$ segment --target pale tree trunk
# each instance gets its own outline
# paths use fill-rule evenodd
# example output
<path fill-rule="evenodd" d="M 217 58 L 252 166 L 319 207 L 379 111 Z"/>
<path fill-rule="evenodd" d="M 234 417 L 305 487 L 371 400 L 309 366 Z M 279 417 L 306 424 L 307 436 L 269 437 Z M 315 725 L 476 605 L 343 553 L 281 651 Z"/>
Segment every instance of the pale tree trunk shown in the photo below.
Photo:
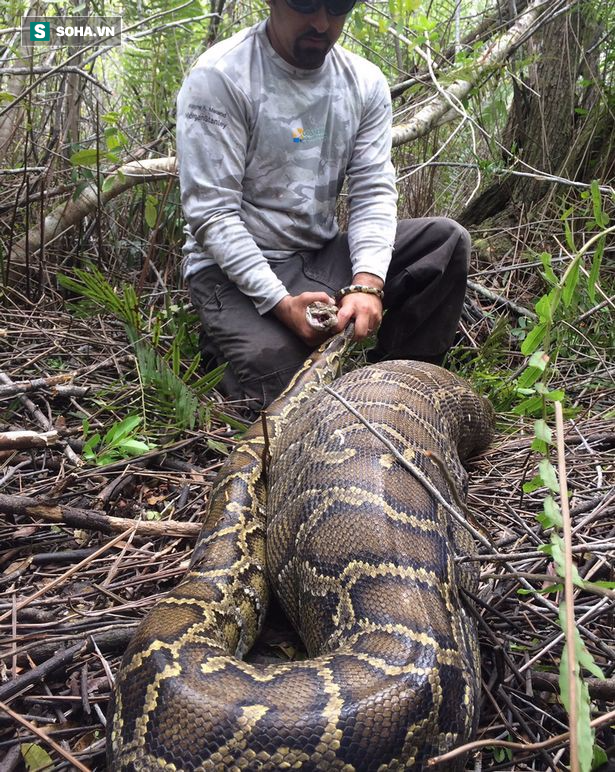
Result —
<path fill-rule="evenodd" d="M 8 157 L 9 148 L 17 131 L 23 126 L 23 110 L 20 105 L 17 109 L 8 111 L 4 116 L 0 117 L 0 157 Z M 30 60 L 32 52 L 32 46 L 20 46 L 20 32 L 16 34 L 7 47 L 7 54 L 11 61 L 11 69 L 26 68 L 30 67 Z M 4 83 L 0 80 L 0 89 L 18 97 L 27 84 L 28 75 L 19 75 L 10 75 Z M 28 19 L 37 15 L 37 4 L 33 4 L 25 15 Z M 0 65 L 4 64 L 0 58 Z M 16 50 L 17 54 L 12 53 Z"/>

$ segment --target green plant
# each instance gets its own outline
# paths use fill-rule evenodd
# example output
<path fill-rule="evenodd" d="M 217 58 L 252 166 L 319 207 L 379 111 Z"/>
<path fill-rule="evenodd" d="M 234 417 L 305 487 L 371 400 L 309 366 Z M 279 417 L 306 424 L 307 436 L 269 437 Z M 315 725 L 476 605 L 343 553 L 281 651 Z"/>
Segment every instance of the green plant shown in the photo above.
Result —
<path fill-rule="evenodd" d="M 114 288 L 103 274 L 93 265 L 89 264 L 86 268 L 75 268 L 73 278 L 60 273 L 58 280 L 60 285 L 83 298 L 76 309 L 80 314 L 91 314 L 101 310 L 112 314 L 123 323 L 135 355 L 141 394 L 140 399 L 144 423 L 147 428 L 176 431 L 208 424 L 211 410 L 207 395 L 222 378 L 226 366 L 222 365 L 199 377 L 200 354 L 191 329 L 198 322 L 196 315 L 187 313 L 182 307 L 169 303 L 161 310 L 147 316 L 142 309 L 134 287 L 125 283 L 118 289 Z M 237 428 L 244 428 L 241 424 L 228 419 Z"/>
<path fill-rule="evenodd" d="M 588 687 L 582 676 L 584 669 L 600 679 L 605 677 L 584 644 L 578 629 L 574 627 L 573 641 L 567 636 L 560 661 L 559 678 L 560 695 L 563 705 L 570 716 L 576 718 L 577 753 L 581 772 L 589 772 L 593 767 L 594 760 L 602 758 L 604 751 L 594 744 L 595 733 L 591 726 L 591 704 Z M 557 471 L 550 459 L 550 452 L 553 445 L 551 428 L 543 418 L 535 422 L 532 449 L 539 454 L 538 472 L 534 478 L 523 486 L 524 493 L 529 493 L 543 488 L 548 491 L 543 499 L 543 511 L 536 517 L 545 533 L 549 535 L 549 542 L 540 549 L 551 558 L 557 576 L 565 580 L 569 571 L 573 585 L 587 590 L 595 585 L 582 579 L 575 565 L 566 561 L 564 538 L 559 534 L 564 525 L 561 510 L 554 496 L 563 493 Z M 559 603 L 559 622 L 563 632 L 567 631 L 566 614 L 574 615 L 574 608 L 567 608 L 566 600 Z M 549 585 L 548 591 L 562 590 L 563 584 Z M 542 396 L 545 412 L 547 399 L 551 399 L 546 391 Z M 571 704 L 571 693 L 575 694 L 575 706 Z M 575 683 L 571 686 L 571 672 Z M 568 662 L 572 656 L 573 663 Z M 525 594 L 525 590 L 518 591 Z"/>
<path fill-rule="evenodd" d="M 86 440 L 83 450 L 83 455 L 86 460 L 99 466 L 103 466 L 125 458 L 142 455 L 156 446 L 139 439 L 137 430 L 142 422 L 141 416 L 130 416 L 116 423 L 102 436 L 97 432 Z M 83 423 L 84 438 L 89 433 L 89 423 L 86 419 Z"/>
<path fill-rule="evenodd" d="M 526 357 L 525 366 L 516 381 L 516 392 L 522 401 L 513 408 L 514 413 L 525 416 L 542 416 L 535 421 L 532 448 L 539 456 L 537 474 L 522 486 L 526 494 L 545 488 L 542 512 L 536 517 L 550 541 L 541 549 L 552 559 L 556 575 L 580 588 L 587 589 L 593 586 L 581 578 L 575 565 L 566 560 L 565 545 L 560 531 L 564 526 L 561 509 L 555 498 L 557 494 L 566 495 L 557 471 L 550 458 L 553 445 L 552 432 L 547 420 L 554 411 L 554 402 L 564 403 L 566 393 L 561 389 L 550 389 L 548 383 L 556 373 L 557 359 L 562 341 L 555 333 L 558 327 L 567 321 L 578 304 L 583 276 L 588 277 L 584 289 L 590 301 L 594 302 L 604 244 L 608 234 L 615 231 L 615 227 L 607 228 L 608 220 L 602 213 L 598 188 L 595 183 L 591 189 L 595 224 L 600 230 L 579 249 L 574 251 L 574 240 L 568 221 L 564 220 L 568 245 L 574 252 L 560 278 L 555 274 L 549 253 L 542 253 L 543 276 L 549 288 L 535 303 L 536 320 L 523 339 L 520 352 Z M 576 718 L 577 753 L 580 771 L 587 772 L 605 754 L 594 744 L 595 734 L 591 726 L 591 705 L 588 688 L 582 676 L 583 669 L 600 678 L 605 677 L 583 642 L 578 629 L 574 626 L 574 636 L 567 635 L 560 663 L 560 698 L 569 715 Z M 568 608 L 565 600 L 559 606 L 559 620 L 562 630 L 569 633 L 566 620 L 574 619 L 574 608 Z M 583 257 L 594 244 L 596 247 L 589 272 L 581 270 Z M 575 705 L 571 699 L 571 694 L 575 694 Z"/>

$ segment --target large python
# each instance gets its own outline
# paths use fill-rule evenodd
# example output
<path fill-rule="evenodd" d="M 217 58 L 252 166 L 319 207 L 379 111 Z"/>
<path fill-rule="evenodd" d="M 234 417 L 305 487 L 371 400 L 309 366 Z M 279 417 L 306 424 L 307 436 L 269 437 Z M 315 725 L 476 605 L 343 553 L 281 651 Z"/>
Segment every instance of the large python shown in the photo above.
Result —
<path fill-rule="evenodd" d="M 429 758 L 469 739 L 475 727 L 479 679 L 476 632 L 459 596 L 459 585 L 474 586 L 477 576 L 453 557 L 473 551 L 472 538 L 450 513 L 455 500 L 448 487 L 452 479 L 463 495 L 466 476 L 459 459 L 489 443 L 492 408 L 456 376 L 433 365 L 398 360 L 359 369 L 336 380 L 333 391 L 327 390 L 349 338 L 348 331 L 333 337 L 308 360 L 285 392 L 268 410 L 265 421 L 255 423 L 226 461 L 211 492 L 207 515 L 185 580 L 147 615 L 128 648 L 117 679 L 108 744 L 109 770 L 421 770 Z M 259 633 L 271 588 L 305 643 L 310 660 L 265 665 L 242 661 Z M 357 416 L 356 411 L 398 449 L 410 466 L 440 492 L 444 507 Z M 435 452 L 450 472 L 445 476 L 426 451 Z"/>

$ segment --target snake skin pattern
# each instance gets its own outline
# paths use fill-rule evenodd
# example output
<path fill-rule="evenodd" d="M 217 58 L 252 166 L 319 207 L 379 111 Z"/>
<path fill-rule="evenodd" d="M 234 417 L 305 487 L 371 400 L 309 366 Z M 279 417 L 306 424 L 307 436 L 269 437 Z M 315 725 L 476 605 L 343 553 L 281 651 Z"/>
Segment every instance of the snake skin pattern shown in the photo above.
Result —
<path fill-rule="evenodd" d="M 476 587 L 476 571 L 455 563 L 453 556 L 473 551 L 472 537 L 374 435 L 323 385 L 331 381 L 350 336 L 348 331 L 333 338 L 310 358 L 283 395 L 267 410 L 266 433 L 257 421 L 227 460 L 211 492 L 208 513 L 186 579 L 151 611 L 139 628 L 126 653 L 117 680 L 107 749 L 110 770 L 420 770 L 428 759 L 468 740 L 474 731 L 480 680 L 475 628 L 459 599 L 459 586 Z M 492 429 L 492 408 L 456 376 L 433 365 L 397 360 L 356 370 L 335 381 L 334 391 L 346 399 L 453 503 L 447 480 L 425 451 L 437 453 L 463 496 L 467 477 L 459 459 L 488 444 Z M 241 660 L 259 634 L 271 588 L 306 644 L 310 660 L 266 665 Z M 441 769 L 463 769 L 462 762 Z"/>

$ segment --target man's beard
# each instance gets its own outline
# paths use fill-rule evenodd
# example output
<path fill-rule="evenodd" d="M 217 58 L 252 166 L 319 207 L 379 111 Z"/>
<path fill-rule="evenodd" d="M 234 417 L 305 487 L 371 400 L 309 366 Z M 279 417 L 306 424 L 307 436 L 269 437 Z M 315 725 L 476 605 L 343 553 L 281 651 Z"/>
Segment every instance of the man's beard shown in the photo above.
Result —
<path fill-rule="evenodd" d="M 306 69 L 314 69 L 320 67 L 323 63 L 332 45 L 328 35 L 324 34 L 319 34 L 313 31 L 311 31 L 302 35 L 295 41 L 293 49 L 293 56 L 299 67 Z M 309 37 L 318 38 L 320 42 L 316 43 L 305 39 Z"/>

